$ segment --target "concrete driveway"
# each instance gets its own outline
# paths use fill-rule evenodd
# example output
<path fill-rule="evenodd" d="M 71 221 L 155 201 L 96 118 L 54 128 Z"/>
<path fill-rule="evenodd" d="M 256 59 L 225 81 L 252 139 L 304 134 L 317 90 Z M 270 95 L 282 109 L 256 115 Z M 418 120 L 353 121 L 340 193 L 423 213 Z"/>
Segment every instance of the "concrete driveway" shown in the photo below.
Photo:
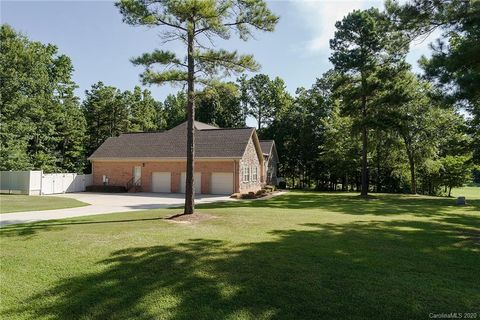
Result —
<path fill-rule="evenodd" d="M 139 193 L 121 193 L 115 194 L 82 192 L 80 193 L 72 193 L 52 195 L 57 196 L 73 198 L 92 205 L 82 207 L 62 209 L 10 213 L 6 214 L 0 214 L 0 226 L 5 225 L 27 223 L 32 222 L 75 217 L 101 214 L 117 212 L 124 212 L 180 206 L 184 205 L 184 194 Z M 197 195 L 196 200 L 196 204 L 223 201 L 229 201 L 234 200 L 227 196 L 217 195 Z"/>

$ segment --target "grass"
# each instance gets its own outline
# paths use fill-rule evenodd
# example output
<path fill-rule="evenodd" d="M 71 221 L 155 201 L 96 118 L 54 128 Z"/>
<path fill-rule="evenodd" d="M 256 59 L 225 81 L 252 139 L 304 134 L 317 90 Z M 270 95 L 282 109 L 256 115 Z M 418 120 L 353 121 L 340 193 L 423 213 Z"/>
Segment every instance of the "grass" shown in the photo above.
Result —
<path fill-rule="evenodd" d="M 121 213 L 26 225 L 8 226 L 0 230 L 1 247 L 0 254 L 1 295 L 0 318 L 7 319 L 317 319 L 427 319 L 430 313 L 480 312 L 480 283 L 478 273 L 480 262 L 480 195 L 463 207 L 455 206 L 455 199 L 418 196 L 377 194 L 375 200 L 363 201 L 354 194 L 341 193 L 292 192 L 266 201 L 246 201 L 199 205 L 197 210 L 217 218 L 193 223 L 172 222 L 161 218 L 177 213 L 180 209 L 167 209 L 128 213 Z"/>
<path fill-rule="evenodd" d="M 480 186 L 469 186 L 467 187 L 452 189 L 452 193 L 451 195 L 452 197 L 465 196 L 468 203 L 469 199 L 479 199 L 480 197 Z"/>
<path fill-rule="evenodd" d="M 70 208 L 75 207 L 79 207 L 88 205 L 88 204 L 74 199 L 62 197 L 46 196 L 11 195 L 1 194 L 0 197 L 0 214 L 5 213 L 20 212 L 29 211 L 46 210 Z"/>

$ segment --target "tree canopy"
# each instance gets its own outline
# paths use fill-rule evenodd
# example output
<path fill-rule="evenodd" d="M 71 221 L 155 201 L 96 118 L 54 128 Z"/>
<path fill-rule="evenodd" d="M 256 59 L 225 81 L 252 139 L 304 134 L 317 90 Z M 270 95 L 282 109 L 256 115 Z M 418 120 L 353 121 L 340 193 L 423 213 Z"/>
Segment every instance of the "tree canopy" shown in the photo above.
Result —
<path fill-rule="evenodd" d="M 74 171 L 81 172 L 85 164 L 84 144 L 85 126 L 85 121 L 79 107 L 79 100 L 74 94 L 75 84 L 72 79 L 73 66 L 70 58 L 59 53 L 57 47 L 51 44 L 44 44 L 35 41 L 31 41 L 8 25 L 1 25 L 0 30 L 0 78 L 2 82 L 0 89 L 0 170 L 11 170 L 41 169 L 50 172 Z"/>
<path fill-rule="evenodd" d="M 144 85 L 181 84 L 180 91 L 167 95 L 163 101 L 156 100 L 150 91 L 139 86 L 126 90 L 98 81 L 87 90 L 82 102 L 75 94 L 76 85 L 72 78 L 73 62 L 54 45 L 32 41 L 8 25 L 2 25 L 0 31 L 0 108 L 0 170 L 42 169 L 46 172 L 89 172 L 87 157 L 108 138 L 129 132 L 146 132 L 168 130 L 188 120 L 187 191 L 185 213 L 193 212 L 194 137 L 193 119 L 221 127 L 243 127 L 254 119 L 260 139 L 274 139 L 280 159 L 279 175 L 288 187 L 322 190 L 360 191 L 365 198 L 369 192 L 406 192 L 436 195 L 450 195 L 451 189 L 473 180 L 479 183 L 480 144 L 479 89 L 479 2 L 466 0 L 386 2 L 386 10 L 370 9 L 352 11 L 337 23 L 334 38 L 330 41 L 332 69 L 317 78 L 312 85 L 289 92 L 283 79 L 270 74 L 244 74 L 245 71 L 258 71 L 259 65 L 251 55 L 215 48 L 215 39 L 228 39 L 234 34 L 245 40 L 251 38 L 256 30 L 272 32 L 278 19 L 268 8 L 264 1 L 172 0 L 122 0 L 116 3 L 126 23 L 156 28 L 160 31 L 163 46 L 132 59 L 133 64 L 144 67 L 140 77 Z M 432 56 L 419 59 L 423 74 L 415 74 L 404 60 L 411 42 L 425 37 L 435 30 L 441 30 L 441 36 L 432 46 Z M 185 45 L 185 55 L 177 55 L 168 46 L 174 39 Z"/>
<path fill-rule="evenodd" d="M 330 42 L 330 46 L 333 52 L 330 59 L 337 73 L 336 92 L 341 98 L 344 112 L 352 117 L 361 131 L 362 137 L 362 196 L 367 197 L 369 188 L 368 167 L 368 141 L 369 131 L 375 124 L 375 119 L 388 99 L 389 92 L 385 88 L 388 83 L 398 71 L 405 67 L 404 59 L 407 52 L 402 35 L 394 29 L 386 15 L 377 9 L 372 8 L 367 10 L 355 10 L 336 23 L 335 37 Z"/>

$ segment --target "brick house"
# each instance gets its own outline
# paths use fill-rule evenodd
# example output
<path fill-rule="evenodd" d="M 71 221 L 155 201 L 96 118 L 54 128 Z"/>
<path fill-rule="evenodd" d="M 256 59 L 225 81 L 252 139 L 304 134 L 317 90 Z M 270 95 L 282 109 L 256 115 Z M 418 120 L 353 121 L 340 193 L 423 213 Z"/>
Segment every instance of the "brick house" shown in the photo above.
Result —
<path fill-rule="evenodd" d="M 277 151 L 276 146 L 274 140 L 264 140 L 259 142 L 262 150 L 264 160 L 264 164 L 265 180 L 266 184 L 271 185 L 277 185 L 277 173 L 279 160 Z"/>
<path fill-rule="evenodd" d="M 92 163 L 93 185 L 100 185 L 125 186 L 128 190 L 133 186 L 143 191 L 148 192 L 184 193 L 186 176 L 186 135 L 187 123 L 185 122 L 176 127 L 163 132 L 143 133 L 131 133 L 109 138 L 88 158 Z M 219 128 L 195 121 L 195 168 L 194 181 L 196 193 L 213 194 L 225 194 L 254 192 L 262 188 L 266 182 L 266 175 L 265 158 L 262 151 L 261 144 L 254 128 Z"/>

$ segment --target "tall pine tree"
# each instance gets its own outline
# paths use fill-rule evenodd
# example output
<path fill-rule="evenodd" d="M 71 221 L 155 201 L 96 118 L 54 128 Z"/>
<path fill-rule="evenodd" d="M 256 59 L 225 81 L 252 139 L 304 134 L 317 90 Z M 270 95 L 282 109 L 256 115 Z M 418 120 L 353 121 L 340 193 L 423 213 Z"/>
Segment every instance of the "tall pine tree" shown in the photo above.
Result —
<path fill-rule="evenodd" d="M 208 84 L 213 76 L 242 72 L 246 70 L 255 70 L 259 68 L 252 55 L 239 55 L 236 51 L 216 50 L 207 48 L 204 39 L 211 42 L 214 38 L 229 39 L 231 35 L 231 30 L 235 30 L 242 40 L 250 38 L 254 29 L 272 32 L 279 18 L 272 14 L 263 0 L 244 1 L 240 0 L 229 1 L 211 0 L 187 0 L 183 1 L 171 0 L 153 2 L 148 0 L 120 0 L 117 4 L 125 22 L 132 25 L 138 25 L 161 28 L 165 40 L 177 40 L 184 43 L 186 54 L 183 58 L 178 58 L 175 53 L 168 51 L 156 50 L 151 53 L 146 53 L 133 60 L 134 64 L 146 66 L 146 70 L 142 75 L 143 82 L 151 84 L 182 83 L 187 84 L 187 140 L 186 193 L 184 214 L 194 214 L 194 155 L 195 84 Z M 163 66 L 163 69 L 153 69 L 157 65 Z"/>
<path fill-rule="evenodd" d="M 339 75 L 336 90 L 343 100 L 344 112 L 353 117 L 361 133 L 362 138 L 362 188 L 361 193 L 362 197 L 367 197 L 369 188 L 368 165 L 368 142 L 369 130 L 374 126 L 376 114 L 379 110 L 378 99 L 383 96 L 382 88 L 385 82 L 389 81 L 398 71 L 398 64 L 402 62 L 408 49 L 401 33 L 394 31 L 386 15 L 375 8 L 361 11 L 357 10 L 350 13 L 341 21 L 336 23 L 335 37 L 330 42 L 330 46 L 333 51 L 330 59 Z"/>

